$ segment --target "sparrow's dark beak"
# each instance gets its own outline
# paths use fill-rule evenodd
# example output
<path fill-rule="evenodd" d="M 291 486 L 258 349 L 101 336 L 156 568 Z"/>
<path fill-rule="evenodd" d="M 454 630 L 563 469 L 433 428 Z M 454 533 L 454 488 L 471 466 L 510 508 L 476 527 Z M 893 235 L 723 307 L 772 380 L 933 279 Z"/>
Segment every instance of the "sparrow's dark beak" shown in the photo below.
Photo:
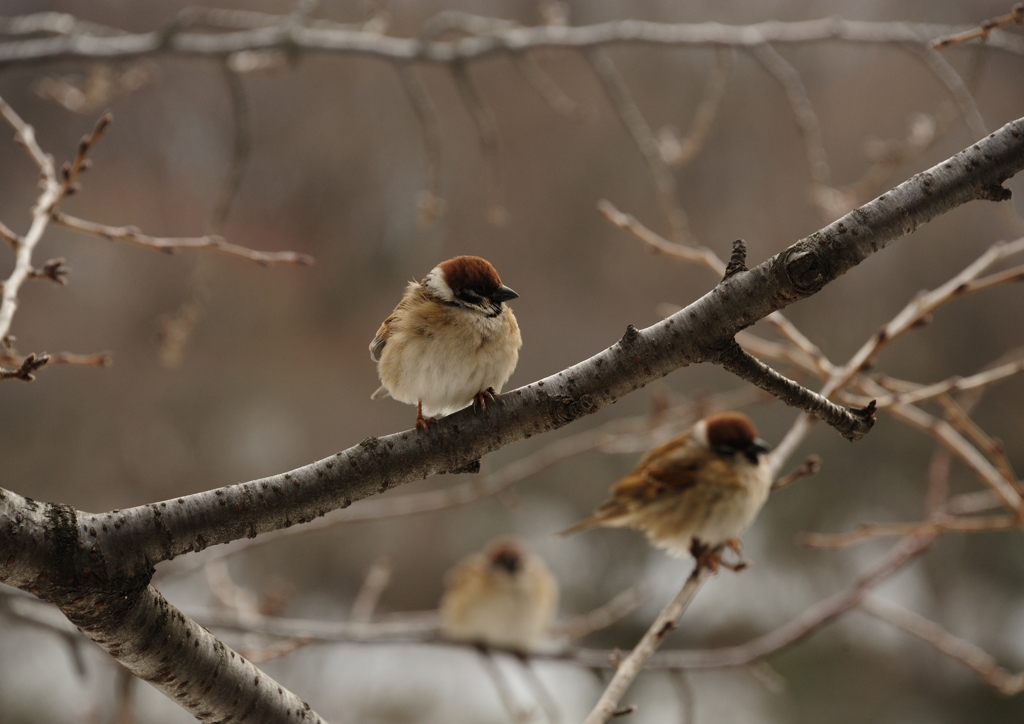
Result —
<path fill-rule="evenodd" d="M 760 438 L 756 438 L 743 451 L 745 455 L 752 464 L 757 464 L 759 455 L 770 452 L 772 448 L 767 442 Z"/>
<path fill-rule="evenodd" d="M 489 296 L 493 302 L 499 303 L 518 298 L 520 296 L 513 290 L 506 286 L 502 286 Z"/>

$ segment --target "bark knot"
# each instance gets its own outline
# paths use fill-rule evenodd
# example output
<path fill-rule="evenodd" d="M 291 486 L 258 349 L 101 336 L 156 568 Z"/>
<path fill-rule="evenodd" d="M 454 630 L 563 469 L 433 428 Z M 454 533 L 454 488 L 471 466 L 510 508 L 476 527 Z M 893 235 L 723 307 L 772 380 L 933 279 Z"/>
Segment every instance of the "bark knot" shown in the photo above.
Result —
<path fill-rule="evenodd" d="M 796 291 L 803 295 L 809 295 L 817 291 L 824 286 L 825 280 L 821 261 L 817 252 L 802 245 L 796 245 L 785 252 L 783 262 L 786 273 Z"/>

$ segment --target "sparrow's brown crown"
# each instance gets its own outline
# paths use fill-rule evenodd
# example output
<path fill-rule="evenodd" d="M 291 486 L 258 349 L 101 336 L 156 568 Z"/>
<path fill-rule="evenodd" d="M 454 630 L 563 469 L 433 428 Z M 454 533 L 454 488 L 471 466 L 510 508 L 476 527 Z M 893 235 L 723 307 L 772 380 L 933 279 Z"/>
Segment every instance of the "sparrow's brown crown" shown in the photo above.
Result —
<path fill-rule="evenodd" d="M 476 256 L 458 256 L 441 263 L 439 266 L 444 274 L 445 281 L 453 291 L 471 289 L 484 296 L 502 287 L 502 283 L 496 269 L 486 260 Z"/>
<path fill-rule="evenodd" d="M 487 550 L 487 557 L 492 567 L 499 568 L 504 568 L 509 574 L 515 574 L 523 567 L 523 553 L 515 544 L 508 541 L 504 541 L 495 544 Z"/>
<path fill-rule="evenodd" d="M 711 450 L 721 455 L 730 456 L 740 453 L 753 465 L 758 465 L 759 456 L 771 450 L 767 443 L 759 438 L 753 422 L 744 414 L 735 412 L 727 412 L 708 417 L 704 420 L 708 445 Z"/>
<path fill-rule="evenodd" d="M 707 417 L 705 420 L 709 447 L 713 448 L 724 447 L 739 449 L 745 449 L 758 438 L 758 433 L 752 421 L 745 414 L 734 412 L 726 412 Z"/>

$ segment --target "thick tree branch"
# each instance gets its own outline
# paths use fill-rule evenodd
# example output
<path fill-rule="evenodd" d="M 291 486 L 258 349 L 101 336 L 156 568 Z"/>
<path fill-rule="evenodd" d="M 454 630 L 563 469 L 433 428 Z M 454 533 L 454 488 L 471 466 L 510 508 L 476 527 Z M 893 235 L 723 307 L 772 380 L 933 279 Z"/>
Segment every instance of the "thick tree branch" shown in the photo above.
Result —
<path fill-rule="evenodd" d="M 258 668 L 223 644 L 212 634 L 179 611 L 150 585 L 136 591 L 112 594 L 85 593 L 75 603 L 61 607 L 68 618 L 136 676 L 148 682 L 202 721 L 323 722 L 306 703 L 262 673 Z"/>
<path fill-rule="evenodd" d="M 870 430 L 874 423 L 875 402 L 871 400 L 865 408 L 848 410 L 830 401 L 826 398 L 785 377 L 744 351 L 736 342 L 732 341 L 714 360 L 727 370 L 765 390 L 787 404 L 814 415 L 836 429 L 849 440 L 858 440 Z"/>

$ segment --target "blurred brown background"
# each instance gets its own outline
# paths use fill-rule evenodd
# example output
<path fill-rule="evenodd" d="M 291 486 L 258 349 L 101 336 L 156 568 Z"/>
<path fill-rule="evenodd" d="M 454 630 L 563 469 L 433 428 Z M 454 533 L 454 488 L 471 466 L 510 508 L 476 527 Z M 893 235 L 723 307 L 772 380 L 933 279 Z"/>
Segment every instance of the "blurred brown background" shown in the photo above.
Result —
<path fill-rule="evenodd" d="M 305 55 L 284 71 L 243 76 L 252 130 L 252 153 L 224 231 L 230 241 L 260 250 L 296 250 L 316 257 L 313 268 L 265 267 L 217 254 L 165 255 L 51 227 L 36 254 L 37 261 L 63 255 L 72 269 L 69 286 L 27 283 L 12 330 L 20 351 L 114 352 L 111 369 L 48 367 L 34 384 L 4 383 L 0 389 L 0 484 L 23 495 L 97 511 L 141 504 L 285 471 L 374 436 L 411 427 L 413 408 L 368 398 L 378 383 L 366 347 L 408 281 L 456 253 L 485 255 L 521 297 L 513 303 L 525 342 L 510 389 L 560 370 L 615 342 L 628 324 L 651 325 L 659 303 L 688 304 L 717 281 L 708 271 L 652 255 L 596 213 L 602 197 L 666 234 L 648 169 L 581 56 L 554 50 L 536 57 L 589 117 L 577 123 L 555 114 L 503 56 L 472 63 L 469 70 L 498 119 L 507 224 L 489 224 L 479 139 L 446 68 L 419 66 L 439 112 L 443 139 L 442 189 L 448 213 L 429 229 L 418 223 L 415 199 L 425 180 L 420 128 L 390 64 L 356 56 Z M 628 531 L 597 531 L 564 541 L 552 535 L 592 507 L 638 454 L 576 457 L 516 486 L 514 509 L 491 498 L 461 509 L 379 522 L 347 524 L 256 549 L 231 561 L 234 579 L 256 591 L 283 584 L 290 590 L 286 616 L 344 619 L 368 565 L 386 552 L 396 568 L 381 611 L 432 609 L 446 568 L 499 533 L 522 535 L 548 560 L 563 584 L 562 618 L 585 611 L 639 581 L 656 587 L 652 604 L 588 643 L 629 648 L 687 571 Z M 774 496 L 744 542 L 755 567 L 741 576 L 721 575 L 703 590 L 668 647 L 734 644 L 780 624 L 848 582 L 885 549 L 886 542 L 840 552 L 802 549 L 798 532 L 846 530 L 863 521 L 919 520 L 931 440 L 882 414 L 873 434 L 854 446 L 819 425 L 787 468 L 817 451 L 824 471 Z M 742 670 L 690 675 L 699 722 L 903 722 L 1020 721 L 1024 699 L 1000 697 L 965 668 L 895 630 L 856 614 L 770 661 L 787 683 L 782 693 L 770 693 Z M 152 84 L 108 103 L 115 116 L 79 194 L 62 205 L 68 213 L 165 237 L 209 233 L 211 212 L 231 158 L 233 123 L 224 76 L 211 60 L 156 57 Z M 725 97 L 704 152 L 675 175 L 695 239 L 727 257 L 732 239 L 745 238 L 754 264 L 824 225 L 810 198 L 807 158 L 781 87 L 748 55 L 738 51 Z M 496 722 L 508 720 L 471 652 L 423 647 L 313 646 L 266 666 L 331 722 Z M 901 240 L 787 314 L 834 362 L 842 362 L 920 289 L 936 287 L 1008 233 L 989 203 L 964 206 Z M 904 138 L 913 113 L 933 113 L 948 96 L 920 61 L 897 46 L 820 43 L 776 48 L 800 73 L 819 116 L 836 186 L 856 181 L 865 169 L 864 140 Z M 949 537 L 881 592 L 984 647 L 1010 668 L 1024 667 L 1024 545 L 1018 532 Z M 114 706 L 113 667 L 105 654 L 91 648 L 85 677 L 78 675 L 58 638 L 0 619 L 0 722 L 108 721 Z M 932 324 L 885 349 L 878 368 L 922 383 L 973 372 L 1024 342 L 1019 285 L 964 298 L 937 312 Z M 569 2 L 574 26 L 624 18 L 682 22 L 746 23 L 826 17 L 972 24 L 1009 10 L 1005 2 L 779 2 Z M 711 49 L 636 46 L 609 49 L 651 127 L 688 126 L 715 58 Z M 88 62 L 2 68 L 0 94 L 37 130 L 42 147 L 63 161 L 102 109 L 79 116 L 33 93 L 40 78 L 89 74 Z M 693 366 L 562 431 L 505 448 L 483 461 L 493 471 L 557 439 L 616 418 L 644 413 L 666 391 L 693 398 L 743 386 L 720 369 Z M 976 100 L 990 131 L 1024 114 L 1024 57 L 984 49 Z M 183 3 L 78 2 L 48 3 L 6 0 L 5 16 L 53 9 L 137 32 L 164 27 Z M 1013 378 L 991 391 L 976 410 L 978 423 L 1005 442 L 1011 462 L 1024 471 L 1024 378 Z M 440 10 L 456 9 L 537 24 L 537 2 L 392 2 L 388 34 L 410 37 Z M 36 169 L 18 146 L 0 142 L 0 219 L 24 232 L 35 193 Z M 160 321 L 187 300 L 199 264 L 209 283 L 204 311 L 177 370 L 160 366 Z M 539 664 L 568 721 L 582 718 L 600 691 L 595 677 L 568 664 Z M 671 679 L 648 673 L 629 696 L 636 724 L 679 720 Z M 929 151 L 894 171 L 892 186 L 976 140 L 958 120 Z M 137 721 L 184 722 L 191 718 L 145 685 L 138 687 Z M 765 438 L 777 443 L 797 415 L 779 402 L 749 407 Z M 204 578 L 168 578 L 162 588 L 178 606 L 209 604 Z M 367 9 L 358 3 L 327 1 L 314 16 L 356 23 Z M 963 72 L 978 50 L 959 47 L 945 56 Z M 284 13 L 291 3 L 268 2 L 216 4 Z M 441 478 L 410 485 L 394 495 L 466 481 Z M 956 491 L 980 487 L 962 467 L 954 468 Z M 1024 181 L 1009 181 L 1019 211 Z M 12 255 L 0 251 L 0 274 L 6 277 Z"/>

